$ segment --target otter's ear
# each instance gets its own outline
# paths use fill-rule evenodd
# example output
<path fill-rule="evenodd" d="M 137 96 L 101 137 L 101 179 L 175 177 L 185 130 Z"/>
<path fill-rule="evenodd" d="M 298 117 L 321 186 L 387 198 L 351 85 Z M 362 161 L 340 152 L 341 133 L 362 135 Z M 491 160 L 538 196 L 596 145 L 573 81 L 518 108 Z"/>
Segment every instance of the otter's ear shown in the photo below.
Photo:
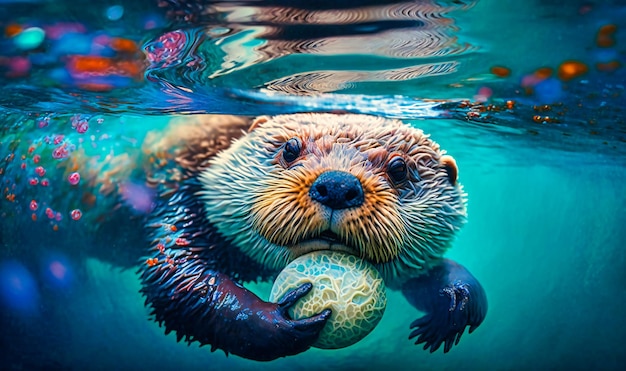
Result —
<path fill-rule="evenodd" d="M 452 185 L 456 185 L 457 180 L 458 176 L 458 168 L 455 160 L 452 156 L 448 155 L 443 155 L 440 160 L 440 162 L 446 171 L 448 175 L 448 178 Z"/>
<path fill-rule="evenodd" d="M 260 116 L 256 118 L 255 118 L 252 123 L 248 130 L 248 132 L 251 132 L 266 122 L 269 121 L 269 117 L 267 116 Z"/>

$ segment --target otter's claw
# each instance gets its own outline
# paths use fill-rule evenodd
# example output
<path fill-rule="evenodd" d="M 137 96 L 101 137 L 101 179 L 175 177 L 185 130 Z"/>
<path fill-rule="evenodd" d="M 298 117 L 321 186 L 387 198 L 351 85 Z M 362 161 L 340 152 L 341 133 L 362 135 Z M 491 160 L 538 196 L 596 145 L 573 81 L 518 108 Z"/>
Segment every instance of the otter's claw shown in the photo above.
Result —
<path fill-rule="evenodd" d="M 430 270 L 427 274 L 407 281 L 403 287 L 403 292 L 408 301 L 418 309 L 427 313 L 425 316 L 412 322 L 410 327 L 413 331 L 409 334 L 409 339 L 415 339 L 415 344 L 424 343 L 424 348 L 434 352 L 444 345 L 444 353 L 448 352 L 452 347 L 458 343 L 467 326 L 470 326 L 469 330 L 471 334 L 482 322 L 487 312 L 487 299 L 480 283 L 463 267 L 449 260 L 444 260 L 441 264 Z"/>
<path fill-rule="evenodd" d="M 288 292 L 279 300 L 277 304 L 282 308 L 288 308 L 295 304 L 297 300 L 303 297 L 310 292 L 313 286 L 311 283 L 305 283 L 299 287 Z"/>
<path fill-rule="evenodd" d="M 246 357 L 258 360 L 270 360 L 280 357 L 297 354 L 306 350 L 316 341 L 331 314 L 331 310 L 325 310 L 312 317 L 295 320 L 290 317 L 287 310 L 312 289 L 311 283 L 306 283 L 297 288 L 286 293 L 276 304 L 263 302 L 259 302 L 258 306 L 252 305 L 248 306 L 254 309 L 255 316 L 247 321 L 257 324 L 247 332 L 248 336 L 254 335 L 261 343 L 253 345 L 249 343 Z M 252 319 L 258 315 L 257 319 Z"/>
<path fill-rule="evenodd" d="M 301 331 L 311 331 L 315 334 L 318 334 L 324 326 L 327 320 L 329 319 L 332 312 L 329 308 L 314 316 L 307 318 L 296 320 L 290 320 L 293 329 Z M 292 306 L 301 298 L 310 292 L 313 287 L 311 283 L 305 283 L 299 287 L 286 293 L 277 303 L 283 316 L 289 317 L 287 311 Z"/>
<path fill-rule="evenodd" d="M 457 309 L 457 303 L 459 303 L 458 310 L 463 311 L 466 305 L 470 298 L 469 284 L 457 280 L 452 284 L 440 290 L 441 295 L 446 295 L 450 297 L 450 304 L 449 311 L 451 312 Z"/>
<path fill-rule="evenodd" d="M 445 354 L 451 349 L 452 345 L 457 345 L 465 330 L 466 324 L 469 324 L 464 311 L 470 299 L 470 285 L 457 280 L 453 283 L 439 290 L 440 296 L 449 298 L 448 314 L 443 312 L 425 316 L 413 322 L 410 327 L 413 331 L 409 334 L 409 339 L 413 339 L 417 337 L 415 344 L 425 343 L 424 348 L 426 351 L 430 346 L 430 352 L 435 352 L 445 341 L 444 350 Z M 433 323 L 438 323 L 438 321 L 444 321 L 444 326 L 433 327 Z M 441 327 L 444 327 L 447 322 L 447 333 L 441 331 Z"/>
<path fill-rule="evenodd" d="M 330 315 L 329 309 L 313 317 L 294 321 L 288 314 L 288 309 L 311 290 L 311 285 L 304 285 L 287 293 L 278 303 L 266 302 L 225 275 L 216 272 L 212 285 L 214 292 L 198 301 L 198 306 L 210 305 L 211 310 L 200 311 L 206 316 L 193 316 L 199 335 L 195 338 L 204 344 L 211 344 L 212 350 L 219 349 L 247 358 L 262 361 L 267 361 L 303 352 L 314 344 Z"/>

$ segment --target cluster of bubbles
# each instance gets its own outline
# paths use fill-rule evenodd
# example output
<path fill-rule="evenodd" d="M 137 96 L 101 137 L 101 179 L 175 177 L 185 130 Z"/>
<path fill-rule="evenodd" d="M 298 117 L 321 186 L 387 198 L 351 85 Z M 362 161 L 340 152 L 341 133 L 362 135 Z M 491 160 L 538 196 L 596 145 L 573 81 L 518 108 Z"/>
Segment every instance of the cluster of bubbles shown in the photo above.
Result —
<path fill-rule="evenodd" d="M 67 223 L 82 223 L 84 210 L 79 206 L 89 199 L 84 199 L 84 192 L 81 188 L 81 163 L 72 155 L 87 143 L 91 143 L 93 147 L 99 147 L 95 134 L 101 131 L 100 125 L 105 120 L 99 116 L 77 114 L 68 116 L 34 115 L 23 125 L 31 125 L 35 130 L 18 132 L 11 135 L 4 135 L 0 143 L 0 169 L 3 197 L 0 206 L 0 220 L 7 223 L 19 223 L 22 229 L 28 220 L 45 229 L 47 223 L 53 234 Z M 69 259 L 61 253 L 47 252 L 40 257 L 39 267 L 33 266 L 33 260 L 21 261 L 15 258 L 0 260 L 0 306 L 16 313 L 28 315 L 37 314 L 42 287 L 62 289 L 70 286 L 73 280 L 73 269 Z"/>
<path fill-rule="evenodd" d="M 85 144 L 91 144 L 92 150 L 105 150 L 107 146 L 98 146 L 98 139 L 108 139 L 107 134 L 95 135 L 102 132 L 100 126 L 105 120 L 99 116 L 75 114 L 70 116 L 34 115 L 23 125 L 32 125 L 35 129 L 31 131 L 24 131 L 11 135 L 5 135 L 0 142 L 0 172 L 2 183 L 2 194 L 4 203 L 0 207 L 0 219 L 16 217 L 22 214 L 24 210 L 29 210 L 32 221 L 49 220 L 53 229 L 57 231 L 64 216 L 70 216 L 69 220 L 77 221 L 82 218 L 83 212 L 77 204 L 94 201 L 90 198 L 85 198 L 81 180 L 81 168 L 88 158 L 84 153 Z M 89 127 L 95 126 L 90 134 L 88 133 Z M 80 156 L 73 155 L 80 148 Z"/>

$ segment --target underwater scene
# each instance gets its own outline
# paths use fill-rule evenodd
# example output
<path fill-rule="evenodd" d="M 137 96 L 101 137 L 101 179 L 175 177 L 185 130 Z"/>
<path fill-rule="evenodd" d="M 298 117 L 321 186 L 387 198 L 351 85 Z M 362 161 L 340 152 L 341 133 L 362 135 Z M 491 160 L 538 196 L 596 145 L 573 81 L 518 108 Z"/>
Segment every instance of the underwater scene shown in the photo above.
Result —
<path fill-rule="evenodd" d="M 623 370 L 626 361 L 626 0 L 359 0 L 90 0 L 0 0 L 0 370 L 381 370 Z M 345 311 L 328 305 L 338 294 L 351 297 Z"/>

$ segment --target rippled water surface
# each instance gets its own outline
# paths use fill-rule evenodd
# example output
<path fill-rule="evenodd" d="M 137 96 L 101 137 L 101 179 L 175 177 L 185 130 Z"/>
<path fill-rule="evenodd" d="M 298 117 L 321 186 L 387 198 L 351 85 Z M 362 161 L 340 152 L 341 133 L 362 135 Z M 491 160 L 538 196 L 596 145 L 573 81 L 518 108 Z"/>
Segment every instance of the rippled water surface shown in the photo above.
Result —
<path fill-rule="evenodd" d="M 624 365 L 624 332 L 626 212 L 626 5 L 626 1 L 394 0 L 330 1 L 250 0 L 246 1 L 102 0 L 84 1 L 0 0 L 0 273 L 2 296 L 0 368 L 15 369 L 260 369 L 376 369 L 394 367 L 417 369 L 619 369 Z M 172 121 L 205 120 L 200 114 L 269 115 L 304 111 L 364 113 L 399 118 L 425 130 L 456 158 L 469 200 L 470 219 L 449 255 L 465 264 L 485 284 L 491 312 L 482 326 L 447 354 L 426 352 L 408 340 L 408 324 L 417 317 L 398 293 L 391 293 L 387 314 L 375 332 L 354 347 L 335 351 L 316 350 L 270 363 L 256 363 L 178 342 L 149 320 L 132 266 L 134 250 L 114 255 L 105 247 L 126 242 L 127 221 L 141 216 L 141 212 L 122 215 L 106 226 L 110 240 L 94 244 L 88 239 L 98 216 L 118 207 L 105 201 L 118 179 L 138 171 L 136 157 L 158 144 L 164 127 Z M 72 188 L 67 176 L 76 172 L 89 179 L 85 165 L 113 179 L 87 193 Z"/>

